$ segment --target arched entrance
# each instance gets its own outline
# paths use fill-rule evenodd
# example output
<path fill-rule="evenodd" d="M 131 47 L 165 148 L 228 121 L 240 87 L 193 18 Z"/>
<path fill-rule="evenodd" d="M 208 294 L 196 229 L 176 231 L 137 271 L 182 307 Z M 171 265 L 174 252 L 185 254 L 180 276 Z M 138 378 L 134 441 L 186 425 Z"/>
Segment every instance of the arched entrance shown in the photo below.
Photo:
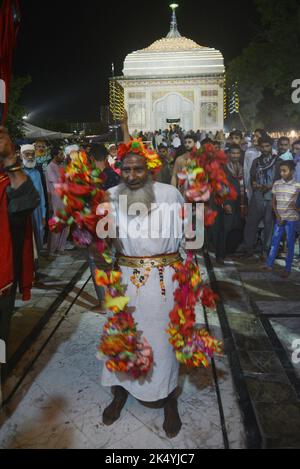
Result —
<path fill-rule="evenodd" d="M 184 98 L 178 93 L 170 93 L 163 98 L 155 102 L 153 111 L 154 113 L 154 124 L 155 130 L 168 128 L 169 124 L 168 121 L 173 121 L 180 120 L 179 124 L 183 129 L 187 131 L 193 129 L 194 106 L 192 102 Z"/>

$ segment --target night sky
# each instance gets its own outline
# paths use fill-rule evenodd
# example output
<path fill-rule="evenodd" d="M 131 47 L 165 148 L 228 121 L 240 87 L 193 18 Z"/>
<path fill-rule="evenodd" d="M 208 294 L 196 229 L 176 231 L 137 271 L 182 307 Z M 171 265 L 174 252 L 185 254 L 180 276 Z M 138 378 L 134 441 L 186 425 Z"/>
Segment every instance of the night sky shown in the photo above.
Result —
<path fill-rule="evenodd" d="M 14 74 L 19 75 L 30 75 L 33 83 L 25 89 L 23 103 L 30 114 L 30 120 L 38 122 L 44 119 L 51 119 L 75 121 L 98 121 L 100 106 L 108 103 L 108 79 L 111 74 L 111 63 L 115 62 L 117 75 L 121 75 L 124 57 L 132 51 L 144 48 L 168 33 L 169 29 L 171 10 L 168 6 L 171 2 L 167 0 L 136 1 L 132 0 L 121 3 L 111 1 L 87 0 L 78 3 L 73 0 L 21 0 L 22 22 L 14 64 Z M 179 0 L 180 7 L 177 11 L 178 24 L 181 34 L 196 41 L 201 45 L 214 47 L 222 51 L 227 62 L 236 57 L 249 42 L 256 31 L 256 18 L 253 0 L 234 1 L 198 0 Z"/>

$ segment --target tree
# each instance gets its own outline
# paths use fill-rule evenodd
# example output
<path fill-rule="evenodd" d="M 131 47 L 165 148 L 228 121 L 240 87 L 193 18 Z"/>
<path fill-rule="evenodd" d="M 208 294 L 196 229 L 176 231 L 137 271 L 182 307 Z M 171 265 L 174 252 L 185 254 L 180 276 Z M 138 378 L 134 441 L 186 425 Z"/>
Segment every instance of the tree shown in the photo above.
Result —
<path fill-rule="evenodd" d="M 9 101 L 9 108 L 7 121 L 6 125 L 12 138 L 15 139 L 21 138 L 23 136 L 22 129 L 23 121 L 23 117 L 25 112 L 25 108 L 20 104 L 20 99 L 23 91 L 25 87 L 31 83 L 31 76 L 25 76 L 23 77 L 13 77 L 10 88 Z"/>
<path fill-rule="evenodd" d="M 300 120 L 300 105 L 295 105 L 292 101 L 292 83 L 295 79 L 300 78 L 300 64 L 299 60 L 300 52 L 300 6 L 298 0 L 256 0 L 256 5 L 260 21 L 258 33 L 248 47 L 240 55 L 228 65 L 227 78 L 229 85 L 235 81 L 239 81 L 241 112 L 250 128 L 263 125 L 272 129 L 282 129 L 295 126 Z"/>

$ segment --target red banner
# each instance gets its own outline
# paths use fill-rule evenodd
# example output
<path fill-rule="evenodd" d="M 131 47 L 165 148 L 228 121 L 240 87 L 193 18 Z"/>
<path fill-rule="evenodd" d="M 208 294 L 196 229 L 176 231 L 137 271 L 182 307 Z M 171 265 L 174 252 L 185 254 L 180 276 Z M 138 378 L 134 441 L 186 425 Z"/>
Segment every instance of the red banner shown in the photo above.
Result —
<path fill-rule="evenodd" d="M 0 105 L 3 109 L 1 120 L 2 124 L 4 124 L 6 120 L 8 109 L 8 102 L 9 90 L 12 72 L 13 51 L 16 43 L 16 39 L 19 27 L 20 17 L 19 0 L 3 0 L 0 4 Z"/>

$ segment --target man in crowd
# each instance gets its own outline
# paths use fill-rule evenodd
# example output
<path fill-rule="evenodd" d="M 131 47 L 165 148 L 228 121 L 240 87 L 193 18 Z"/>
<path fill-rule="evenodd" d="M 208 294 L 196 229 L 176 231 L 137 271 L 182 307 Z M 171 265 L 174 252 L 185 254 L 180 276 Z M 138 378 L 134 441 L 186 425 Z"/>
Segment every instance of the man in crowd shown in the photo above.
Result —
<path fill-rule="evenodd" d="M 24 301 L 30 300 L 30 292 L 32 285 L 34 268 L 33 263 L 33 255 L 31 213 L 40 203 L 39 196 L 34 187 L 30 178 L 24 173 L 20 164 L 17 159 L 13 145 L 6 130 L 0 126 L 0 208 L 1 230 L 0 257 L 1 261 L 0 278 L 0 339 L 7 343 L 11 318 L 13 313 L 16 294 L 19 285 Z"/>
<path fill-rule="evenodd" d="M 40 173 L 36 167 L 35 147 L 32 145 L 23 145 L 21 148 L 21 156 L 23 163 L 24 167 L 24 171 L 31 180 L 35 188 L 39 195 L 40 199 L 40 203 L 38 207 L 34 210 L 33 215 L 33 223 L 37 253 L 39 254 L 43 248 L 44 240 L 44 233 L 46 221 L 46 203 L 44 189 Z"/>
<path fill-rule="evenodd" d="M 243 240 L 243 231 L 245 224 L 245 219 L 247 212 L 247 198 L 245 192 L 243 168 L 241 161 L 241 147 L 237 144 L 233 144 L 230 149 L 228 156 L 229 160 L 224 169 L 229 182 L 235 189 L 238 195 L 237 199 L 233 201 L 226 201 L 223 207 L 211 200 L 210 206 L 217 214 L 215 222 L 208 230 L 216 255 L 216 264 L 221 267 L 225 265 L 225 259 L 228 254 L 234 254 Z"/>
<path fill-rule="evenodd" d="M 291 147 L 290 140 L 288 137 L 281 137 L 278 141 L 277 145 L 278 155 L 279 156 L 281 160 L 286 161 L 291 160 L 289 161 L 293 161 L 293 156 L 291 150 L 290 152 Z"/>
<path fill-rule="evenodd" d="M 108 162 L 109 153 L 106 147 L 102 144 L 91 144 L 91 160 L 97 168 L 103 172 L 105 176 L 105 181 L 102 188 L 106 191 L 118 185 L 120 181 L 120 177 L 118 175 L 110 166 Z"/>
<path fill-rule="evenodd" d="M 261 154 L 259 146 L 259 141 L 262 137 L 266 137 L 267 135 L 266 131 L 262 129 L 256 129 L 253 136 L 252 142 L 252 146 L 247 150 L 245 154 L 244 165 L 244 169 L 245 185 L 249 204 L 252 197 L 252 192 L 253 194 L 250 175 L 252 165 L 255 159 L 257 159 Z"/>
<path fill-rule="evenodd" d="M 61 199 L 57 194 L 54 186 L 60 182 L 60 170 L 65 159 L 65 156 L 63 152 L 59 147 L 54 147 L 51 152 L 52 160 L 46 169 L 46 181 L 49 205 L 51 215 L 55 214 L 59 210 L 63 210 L 64 206 Z M 54 256 L 65 251 L 69 232 L 69 228 L 64 228 L 61 233 L 56 233 L 50 232 L 48 242 L 49 253 L 50 257 Z"/>
<path fill-rule="evenodd" d="M 189 160 L 193 157 L 192 154 L 196 149 L 196 142 L 195 137 L 191 134 L 185 136 L 185 149 L 186 150 L 185 154 L 176 159 L 173 172 L 172 180 L 171 182 L 173 186 L 179 188 L 179 181 L 178 176 L 184 169 L 187 165 Z M 184 187 L 182 187 L 183 192 L 184 191 Z"/>
<path fill-rule="evenodd" d="M 226 153 L 229 153 L 232 145 L 237 145 L 240 147 L 241 151 L 241 161 L 240 161 L 243 166 L 244 163 L 245 153 L 242 148 L 243 138 L 243 133 L 239 130 L 235 130 L 230 133 L 229 138 L 228 146 L 226 150 Z"/>
<path fill-rule="evenodd" d="M 91 161 L 96 167 L 96 168 L 101 170 L 105 177 L 105 181 L 102 188 L 106 191 L 114 187 L 118 186 L 120 179 L 116 172 L 112 169 L 108 163 L 108 158 L 109 154 L 107 148 L 102 144 L 98 144 L 96 143 L 91 145 L 91 150 L 90 155 Z M 102 304 L 104 299 L 104 293 L 103 288 L 99 287 L 96 282 L 96 269 L 103 269 L 103 262 L 102 257 L 98 252 L 94 242 L 88 247 L 88 260 L 94 284 L 95 289 L 99 304 L 92 309 L 93 312 L 103 312 L 103 308 Z"/>
<path fill-rule="evenodd" d="M 162 162 L 162 167 L 158 175 L 156 181 L 165 184 L 171 184 L 172 174 L 172 170 L 170 165 L 169 154 L 169 150 L 166 144 L 162 143 L 158 148 L 159 152 L 159 155 Z"/>
<path fill-rule="evenodd" d="M 108 158 L 108 162 L 111 167 L 115 167 L 114 166 L 117 160 L 117 149 L 116 144 L 110 144 L 108 148 L 109 155 Z"/>
<path fill-rule="evenodd" d="M 292 147 L 292 153 L 293 157 L 294 157 L 300 153 L 300 140 L 296 140 L 298 141 L 293 142 Z"/>
<path fill-rule="evenodd" d="M 37 167 L 40 171 L 44 171 L 51 160 L 51 156 L 49 152 L 48 153 L 48 149 L 46 141 L 42 139 L 37 139 L 34 145 L 35 149 L 36 163 Z"/>
<path fill-rule="evenodd" d="M 225 250 L 226 254 L 234 254 L 237 250 L 243 240 L 243 235 L 245 226 L 245 222 L 247 214 L 247 197 L 245 189 L 243 165 L 241 163 L 241 149 L 239 144 L 233 144 L 230 149 L 228 156 L 229 160 L 225 168 L 225 172 L 229 182 L 235 189 L 238 195 L 237 199 L 233 201 L 227 201 L 224 205 L 225 216 L 224 219 L 225 245 Z"/>
<path fill-rule="evenodd" d="M 155 360 L 155 365 L 149 377 L 134 381 L 128 376 L 120 376 L 103 368 L 102 382 L 103 386 L 113 387 L 114 399 L 103 415 L 103 421 L 105 425 L 111 425 L 118 420 L 129 394 L 150 406 L 163 405 L 165 414 L 164 429 L 169 438 L 173 438 L 179 433 L 182 424 L 178 411 L 176 392 L 178 381 L 179 366 L 173 349 L 167 338 L 166 332 L 169 322 L 169 314 L 174 305 L 174 293 L 176 286 L 173 281 L 174 270 L 171 266 L 178 254 L 181 239 L 177 239 L 175 233 L 176 229 L 174 219 L 170 224 L 170 238 L 163 237 L 163 227 L 167 216 L 165 212 L 167 206 L 176 205 L 180 211 L 184 202 L 182 197 L 176 188 L 153 181 L 147 163 L 147 159 L 141 154 L 129 151 L 123 156 L 121 170 L 122 180 L 121 184 L 109 192 L 116 216 L 118 232 L 127 232 L 129 218 L 128 209 L 138 202 L 145 206 L 145 212 L 136 217 L 130 217 L 131 222 L 139 224 L 141 237 L 131 237 L 130 231 L 127 235 L 113 241 L 118 252 L 117 259 L 123 275 L 124 284 L 128 285 L 127 294 L 131 299 L 129 306 L 135 309 L 134 317 L 138 324 L 138 330 L 143 331 L 153 349 Z M 148 229 L 151 224 L 149 218 L 152 210 L 162 210 L 162 218 L 164 223 L 160 223 L 154 239 Z M 122 210 L 119 204 L 119 196 L 127 196 L 128 208 Z M 162 280 L 158 272 L 164 263 L 163 259 L 167 254 L 167 261 L 164 266 L 163 281 L 164 286 L 162 291 Z M 124 141 L 128 142 L 128 131 L 126 121 L 123 125 L 124 133 Z M 149 232 L 149 236 L 145 238 L 144 234 Z M 146 267 L 141 269 L 141 263 Z"/>
<path fill-rule="evenodd" d="M 270 247 L 273 227 L 273 217 L 272 190 L 274 182 L 279 178 L 278 156 L 273 154 L 272 148 L 273 142 L 270 136 L 266 136 L 259 139 L 259 144 L 261 155 L 259 158 L 255 159 L 252 165 L 250 173 L 250 180 L 253 193 L 249 207 L 249 212 L 245 229 L 244 238 L 246 248 L 246 252 L 248 256 L 252 257 L 257 239 L 257 235 L 259 226 L 262 221 L 264 222 L 264 232 L 262 254 L 262 261 L 267 256 Z"/>

